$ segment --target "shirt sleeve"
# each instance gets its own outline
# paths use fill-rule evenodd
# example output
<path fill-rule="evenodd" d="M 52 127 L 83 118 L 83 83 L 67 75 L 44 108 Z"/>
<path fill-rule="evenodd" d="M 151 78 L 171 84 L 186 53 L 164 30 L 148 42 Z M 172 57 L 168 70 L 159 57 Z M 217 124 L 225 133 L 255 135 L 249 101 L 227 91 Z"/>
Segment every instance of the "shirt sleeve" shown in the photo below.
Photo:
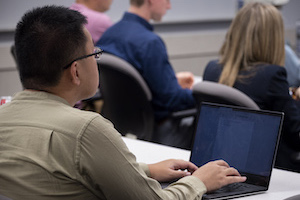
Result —
<path fill-rule="evenodd" d="M 163 190 L 160 185 L 156 180 L 149 178 L 145 172 L 145 166 L 136 162 L 136 158 L 128 149 L 126 145 L 123 141 L 120 134 L 113 128 L 112 124 L 100 116 L 92 120 L 90 123 L 78 138 L 78 151 L 76 154 L 76 160 L 78 171 L 78 175 L 84 185 L 100 198 L 113 200 L 126 199 L 128 200 L 133 199 L 141 199 L 145 200 L 150 199 L 170 199 L 174 200 L 179 199 L 201 199 L 202 195 L 207 191 L 204 185 L 197 177 L 190 176 L 180 180 L 173 185 Z"/>
<path fill-rule="evenodd" d="M 139 56 L 143 66 L 140 72 L 144 78 L 151 90 L 153 95 L 153 100 L 154 106 L 156 106 L 158 110 L 163 109 L 171 111 L 176 111 L 185 109 L 193 107 L 195 104 L 192 94 L 191 90 L 187 89 L 183 89 L 179 84 L 174 71 L 169 61 L 166 48 L 164 43 L 159 37 L 155 37 L 146 42 L 143 47 L 139 50 Z"/>
<path fill-rule="evenodd" d="M 150 171 L 148 165 L 145 163 L 139 163 L 139 165 L 141 168 L 145 173 L 148 177 L 151 177 Z"/>

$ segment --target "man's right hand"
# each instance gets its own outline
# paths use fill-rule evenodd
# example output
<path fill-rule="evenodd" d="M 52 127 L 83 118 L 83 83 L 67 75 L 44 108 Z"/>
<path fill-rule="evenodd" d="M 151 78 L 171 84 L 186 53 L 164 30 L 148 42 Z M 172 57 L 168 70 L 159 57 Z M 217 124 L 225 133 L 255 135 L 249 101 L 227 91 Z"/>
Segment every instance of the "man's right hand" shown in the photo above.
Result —
<path fill-rule="evenodd" d="M 218 161 L 213 161 L 206 164 L 197 169 L 192 175 L 197 177 L 204 183 L 206 187 L 208 192 L 211 191 L 218 189 L 226 185 L 237 182 L 242 182 L 246 181 L 246 177 L 242 177 L 237 170 L 229 166 L 225 161 L 221 160 L 216 160 Z"/>

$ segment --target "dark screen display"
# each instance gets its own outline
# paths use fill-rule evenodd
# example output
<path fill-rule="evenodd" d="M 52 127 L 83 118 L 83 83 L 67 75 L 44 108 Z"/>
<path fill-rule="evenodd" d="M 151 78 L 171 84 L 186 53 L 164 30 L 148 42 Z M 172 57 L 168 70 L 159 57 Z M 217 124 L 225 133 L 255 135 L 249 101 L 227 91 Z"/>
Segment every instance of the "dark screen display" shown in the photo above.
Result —
<path fill-rule="evenodd" d="M 252 111 L 228 107 L 222 107 L 204 104 L 203 103 L 198 121 L 191 157 L 191 162 L 192 162 L 199 166 L 213 160 L 222 159 L 229 163 L 229 165 L 236 168 L 241 172 L 253 174 L 261 176 L 269 176 L 271 171 L 278 135 L 280 131 L 281 121 L 281 114 L 278 113 L 274 114 L 261 111 Z"/>

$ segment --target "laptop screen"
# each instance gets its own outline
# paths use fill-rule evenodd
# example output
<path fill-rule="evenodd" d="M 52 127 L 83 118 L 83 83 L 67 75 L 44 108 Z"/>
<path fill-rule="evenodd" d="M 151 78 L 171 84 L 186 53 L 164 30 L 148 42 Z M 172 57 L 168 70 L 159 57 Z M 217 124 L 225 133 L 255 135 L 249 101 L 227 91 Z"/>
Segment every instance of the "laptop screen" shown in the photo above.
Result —
<path fill-rule="evenodd" d="M 196 130 L 192 152 L 190 161 L 199 166 L 213 160 L 222 159 L 229 163 L 229 165 L 239 170 L 240 174 L 250 174 L 265 177 L 271 175 L 273 165 L 273 161 L 277 147 L 278 139 L 281 127 L 282 118 L 283 114 L 278 112 L 260 111 L 251 110 L 244 108 L 207 103 L 203 103 L 201 109 Z"/>

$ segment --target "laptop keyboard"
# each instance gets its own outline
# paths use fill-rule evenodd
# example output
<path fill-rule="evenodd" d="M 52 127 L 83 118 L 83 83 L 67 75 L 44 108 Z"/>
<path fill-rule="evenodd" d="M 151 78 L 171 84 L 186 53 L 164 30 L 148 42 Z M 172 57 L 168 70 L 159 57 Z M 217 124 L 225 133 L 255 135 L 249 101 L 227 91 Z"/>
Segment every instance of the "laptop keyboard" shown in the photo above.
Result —
<path fill-rule="evenodd" d="M 203 199 L 227 199 L 233 196 L 238 195 L 247 194 L 251 194 L 252 192 L 256 192 L 265 190 L 263 187 L 259 186 L 252 185 L 245 183 L 234 183 L 223 187 L 217 190 L 207 193 L 203 195 Z"/>
<path fill-rule="evenodd" d="M 223 187 L 219 189 L 212 192 L 213 193 L 217 193 L 232 192 L 239 191 L 248 190 L 253 187 L 251 187 L 251 186 L 247 184 L 237 183 L 232 183 L 234 184 L 230 184 Z"/>

